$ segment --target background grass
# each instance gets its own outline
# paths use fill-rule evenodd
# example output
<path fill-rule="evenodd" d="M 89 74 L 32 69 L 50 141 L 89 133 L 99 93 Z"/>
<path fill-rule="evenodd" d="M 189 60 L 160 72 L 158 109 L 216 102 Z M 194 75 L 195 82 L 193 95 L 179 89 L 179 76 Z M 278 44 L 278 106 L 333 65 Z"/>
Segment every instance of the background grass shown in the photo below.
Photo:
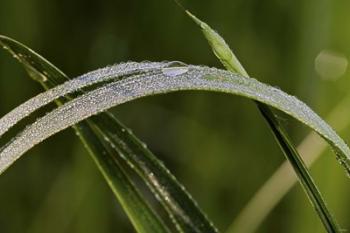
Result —
<path fill-rule="evenodd" d="M 222 231 L 226 228 L 257 189 L 283 161 L 283 157 L 254 105 L 249 101 L 240 98 L 217 94 L 187 92 L 148 98 L 118 107 L 114 111 L 166 164 L 185 185 L 209 216 Z M 68 74 L 74 76 L 105 65 L 127 60 L 180 60 L 190 63 L 220 66 L 195 26 L 171 1 L 150 0 L 118 1 L 81 1 L 6 0 L 1 3 L 0 14 L 0 33 L 13 37 L 35 49 Z M 279 1 L 207 1 L 183 1 L 185 5 L 223 35 L 252 76 L 258 76 L 260 80 L 280 87 L 287 92 L 295 94 L 324 117 L 349 91 L 349 71 L 334 81 L 322 78 L 315 70 L 314 63 L 318 54 L 325 49 L 337 52 L 350 58 L 349 2 L 343 0 Z M 0 222 L 1 232 L 50 232 L 54 229 L 58 232 L 134 232 L 101 176 L 71 130 L 67 130 L 33 149 L 0 178 L 0 197 Z M 323 228 L 309 204 L 299 185 L 282 201 L 258 232 L 323 232 Z M 328 151 L 316 165 L 312 171 L 326 199 L 343 227 L 350 229 L 348 204 L 350 190 L 349 181 Z M 16 62 L 0 52 L 0 111 L 2 115 L 41 90 L 39 86 L 30 80 Z M 308 131 L 286 116 L 284 121 L 292 134 L 294 142 L 298 143 Z M 341 134 L 348 142 L 350 130 Z M 252 165 L 253 159 L 259 162 Z"/>

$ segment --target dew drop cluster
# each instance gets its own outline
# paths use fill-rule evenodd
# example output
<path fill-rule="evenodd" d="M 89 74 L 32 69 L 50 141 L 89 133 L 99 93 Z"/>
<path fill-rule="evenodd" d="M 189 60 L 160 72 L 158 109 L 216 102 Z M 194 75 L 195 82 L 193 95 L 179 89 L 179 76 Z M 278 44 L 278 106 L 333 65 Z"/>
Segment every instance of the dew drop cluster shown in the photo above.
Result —
<path fill-rule="evenodd" d="M 288 114 L 310 127 L 323 137 L 339 152 L 338 158 L 349 167 L 350 150 L 343 140 L 337 135 L 335 131 L 305 104 L 296 98 L 283 92 L 279 89 L 262 83 L 254 79 L 241 76 L 234 73 L 219 69 L 202 66 L 186 65 L 180 62 L 129 62 L 107 67 L 91 72 L 76 78 L 39 95 L 27 101 L 0 119 L 0 136 L 19 121 L 38 109 L 60 97 L 100 82 L 101 85 L 83 94 L 50 112 L 26 128 L 11 142 L 2 147 L 0 151 L 0 173 L 4 170 L 29 149 L 54 134 L 87 118 L 113 107 L 141 97 L 184 90 L 203 90 L 227 93 L 246 97 L 264 103 Z M 109 80 L 108 84 L 103 82 Z"/>

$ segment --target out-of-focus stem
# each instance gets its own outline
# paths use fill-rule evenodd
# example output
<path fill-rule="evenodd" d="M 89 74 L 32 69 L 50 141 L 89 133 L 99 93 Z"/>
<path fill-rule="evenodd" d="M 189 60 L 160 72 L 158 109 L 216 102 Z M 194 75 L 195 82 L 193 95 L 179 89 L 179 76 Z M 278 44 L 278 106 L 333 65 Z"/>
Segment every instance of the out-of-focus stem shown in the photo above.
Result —
<path fill-rule="evenodd" d="M 254 195 L 250 200 L 227 230 L 227 233 L 250 233 L 255 232 L 268 215 L 288 192 L 297 182 L 297 178 L 293 170 L 288 161 L 285 161 Z M 303 157 L 305 163 L 309 167 L 314 163 L 327 148 L 327 143 L 316 134 L 312 132 L 302 141 L 298 147 L 298 151 Z M 350 124 L 350 93 L 332 110 L 327 118 L 328 123 L 334 127 L 338 132 L 347 128 Z"/>

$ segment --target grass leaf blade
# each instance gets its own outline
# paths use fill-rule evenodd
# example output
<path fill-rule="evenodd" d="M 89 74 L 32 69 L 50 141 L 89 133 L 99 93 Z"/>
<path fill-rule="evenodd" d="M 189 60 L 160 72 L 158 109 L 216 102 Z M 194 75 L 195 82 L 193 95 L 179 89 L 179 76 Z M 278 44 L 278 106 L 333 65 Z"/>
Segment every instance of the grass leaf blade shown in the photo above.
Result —
<path fill-rule="evenodd" d="M 268 123 L 272 131 L 284 154 L 292 166 L 310 201 L 319 216 L 321 221 L 328 232 L 340 232 L 340 229 L 334 218 L 330 213 L 326 204 L 322 197 L 309 172 L 307 167 L 302 160 L 296 149 L 290 140 L 288 135 L 271 110 L 267 105 L 257 102 L 257 106 L 263 116 Z M 228 70 L 239 73 L 244 76 L 248 76 L 248 74 L 237 58 L 221 36 L 210 27 L 188 11 L 185 11 L 201 28 L 205 37 L 206 37 L 214 53 Z"/>
<path fill-rule="evenodd" d="M 120 153 L 124 155 L 124 159 L 141 177 L 148 185 L 153 192 L 161 199 L 161 203 L 169 214 L 174 222 L 179 232 L 195 232 L 199 233 L 204 232 L 218 232 L 214 225 L 210 222 L 205 214 L 201 211 L 196 203 L 185 189 L 162 163 L 153 155 L 151 151 L 147 149 L 141 141 L 133 135 L 131 131 L 125 131 L 123 127 L 118 127 L 117 119 L 113 116 L 107 117 L 106 115 L 100 116 L 101 115 L 92 118 L 98 118 L 99 126 L 104 133 L 104 136 L 109 138 L 110 141 L 119 148 Z M 124 146 L 126 143 L 127 147 Z"/>
<path fill-rule="evenodd" d="M 119 168 L 118 161 L 122 159 L 126 161 L 128 165 L 138 173 L 151 189 L 154 194 L 160 198 L 160 203 L 164 206 L 179 232 L 218 232 L 213 225 L 202 212 L 186 190 L 176 179 L 164 165 L 144 145 L 138 138 L 111 114 L 106 112 L 78 124 L 75 128 L 81 136 L 84 143 L 88 149 L 95 148 L 94 143 L 96 136 L 103 145 L 97 145 L 98 150 L 94 150 L 93 158 L 106 178 L 115 194 L 119 196 L 118 191 L 113 183 L 113 167 L 103 159 L 103 154 L 108 154 L 107 162 L 109 157 L 115 160 Z M 47 89 L 52 89 L 70 79 L 61 71 L 39 55 L 25 46 L 7 37 L 0 37 L 0 41 L 25 67 L 33 79 L 40 82 Z M 91 73 L 93 77 L 89 77 L 89 85 L 95 82 L 107 81 L 116 78 L 116 71 L 122 68 L 123 72 L 118 73 L 119 76 L 127 75 L 131 73 L 135 73 L 152 68 L 162 68 L 178 64 L 180 62 L 154 62 L 132 63 L 123 63 L 117 67 L 104 69 L 103 76 Z M 73 98 L 66 94 L 71 92 L 68 89 L 57 91 L 55 97 L 50 98 L 36 106 L 37 107 L 43 106 L 47 103 L 58 97 L 65 96 L 66 102 Z M 30 114 L 29 111 L 23 117 Z M 9 119 L 14 119 L 10 115 Z M 37 104 L 40 102 L 33 101 Z M 108 178 L 112 175 L 112 179 Z"/>
<path fill-rule="evenodd" d="M 263 105 L 259 105 L 259 108 L 262 113 L 270 126 L 282 150 L 299 178 L 299 180 L 311 203 L 315 209 L 328 233 L 329 232 L 341 232 L 341 230 L 334 218 L 331 214 L 328 208 L 312 178 L 309 172 L 307 167 L 304 163 L 300 156 L 293 145 L 289 139 L 289 137 L 274 115 L 271 110 Z"/>
<path fill-rule="evenodd" d="M 288 161 L 284 161 L 279 167 L 263 185 L 255 192 L 253 196 L 239 213 L 230 226 L 228 232 L 233 232 L 252 233 L 256 231 L 269 214 L 292 188 L 296 183 L 298 181 Z M 298 152 L 302 155 L 306 165 L 310 167 L 316 162 L 327 149 L 327 143 L 319 140 L 319 136 L 311 131 L 297 147 Z M 350 115 L 350 111 L 348 107 L 350 104 L 350 94 L 349 94 L 341 100 L 331 111 L 326 118 L 329 123 L 338 131 L 342 131 L 349 127 L 350 123 L 350 119 L 344 116 Z"/>
<path fill-rule="evenodd" d="M 51 129 L 42 128 L 35 139 L 28 138 L 24 141 L 33 143 L 20 145 L 15 151 L 9 150 L 10 144 L 3 148 L 0 158 L 2 171 L 18 158 L 18 156 L 36 144 L 55 133 L 66 128 L 71 125 L 114 106 L 139 98 L 151 95 L 160 94 L 184 90 L 202 90 L 220 92 L 243 96 L 266 104 L 282 111 L 300 121 L 315 131 L 327 140 L 333 148 L 342 152 L 339 156 L 348 164 L 350 164 L 349 160 L 350 150 L 343 140 L 337 135 L 335 131 L 305 104 L 296 98 L 285 93 L 279 89 L 267 85 L 260 82 L 255 79 L 245 77 L 223 70 L 201 66 L 194 66 L 190 65 L 185 67 L 175 67 L 163 69 L 154 69 L 152 75 L 150 74 L 131 76 L 122 80 L 118 80 L 104 85 L 89 92 L 77 98 L 54 110 L 42 118 L 32 125 L 31 129 L 28 128 L 24 131 L 27 133 L 38 125 L 51 118 L 59 123 Z M 58 120 L 57 117 L 61 117 L 61 124 Z M 69 114 L 67 117 L 67 110 Z"/>
<path fill-rule="evenodd" d="M 152 209 L 141 195 L 124 169 L 117 160 L 116 152 L 112 146 L 105 142 L 103 137 L 99 133 L 94 131 L 93 124 L 89 119 L 74 126 L 73 127 L 87 150 L 93 159 L 125 211 L 136 230 L 140 233 L 156 232 L 161 233 L 168 233 L 169 231 L 158 215 Z M 70 79 L 65 74 L 45 59 L 25 46 L 9 38 L 1 37 L 0 42 L 17 60 L 21 62 L 28 73 L 33 79 L 41 83 L 45 89 L 49 89 Z M 61 105 L 66 102 L 71 98 L 67 96 L 65 100 L 57 100 L 56 104 Z"/>
<path fill-rule="evenodd" d="M 137 188 L 129 177 L 127 173 L 116 157 L 116 152 L 113 147 L 106 143 L 104 139 L 90 127 L 86 127 L 90 123 L 80 122 L 75 128 L 92 157 L 107 182 L 131 221 L 137 232 L 142 233 L 156 232 L 163 233 L 168 233 L 170 232 L 159 216 L 152 209 L 148 204 L 143 196 L 139 192 Z"/>

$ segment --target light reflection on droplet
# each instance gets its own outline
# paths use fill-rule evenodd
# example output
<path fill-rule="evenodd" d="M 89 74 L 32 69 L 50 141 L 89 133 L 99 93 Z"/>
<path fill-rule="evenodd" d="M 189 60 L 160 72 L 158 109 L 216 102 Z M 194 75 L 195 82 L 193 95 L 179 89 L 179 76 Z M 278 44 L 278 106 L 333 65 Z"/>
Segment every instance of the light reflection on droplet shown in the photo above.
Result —
<path fill-rule="evenodd" d="M 189 67 L 170 67 L 166 68 L 163 68 L 162 71 L 163 74 L 169 77 L 174 77 L 187 73 L 189 69 L 187 68 Z"/>

